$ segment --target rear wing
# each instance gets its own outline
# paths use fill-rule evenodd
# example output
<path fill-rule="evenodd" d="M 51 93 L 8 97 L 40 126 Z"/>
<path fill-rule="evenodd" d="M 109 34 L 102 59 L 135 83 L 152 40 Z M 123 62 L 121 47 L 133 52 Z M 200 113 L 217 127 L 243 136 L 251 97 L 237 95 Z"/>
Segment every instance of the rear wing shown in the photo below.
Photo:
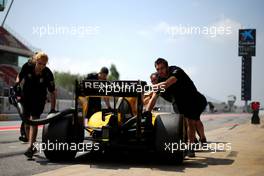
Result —
<path fill-rule="evenodd" d="M 96 96 L 101 97 L 105 96 L 120 97 L 136 97 L 137 99 L 137 136 L 138 140 L 140 140 L 141 134 L 141 121 L 143 108 L 142 95 L 144 94 L 145 88 L 145 86 L 148 84 L 144 81 L 112 81 L 90 80 L 83 80 L 79 82 L 77 81 L 76 80 L 75 91 L 75 111 L 76 109 L 75 115 L 77 118 L 78 114 L 78 100 L 79 96 L 88 96 L 92 97 Z M 114 112 L 117 117 L 116 104 L 116 100 L 114 97 Z M 104 114 L 104 111 L 102 109 L 102 113 Z M 103 118 L 104 115 L 101 117 Z"/>
<path fill-rule="evenodd" d="M 79 96 L 103 96 L 124 97 L 136 97 L 140 95 L 141 96 L 144 92 L 144 88 L 147 82 L 143 81 L 111 81 L 87 80 L 83 80 L 78 83 L 77 81 L 76 90 L 76 95 Z"/>

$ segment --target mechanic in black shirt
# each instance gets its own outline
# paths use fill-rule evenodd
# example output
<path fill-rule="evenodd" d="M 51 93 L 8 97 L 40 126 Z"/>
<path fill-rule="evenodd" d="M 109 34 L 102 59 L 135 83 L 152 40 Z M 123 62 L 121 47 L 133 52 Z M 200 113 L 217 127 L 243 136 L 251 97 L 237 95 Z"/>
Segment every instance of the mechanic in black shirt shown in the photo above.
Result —
<path fill-rule="evenodd" d="M 90 118 L 95 112 L 101 111 L 102 108 L 101 103 L 101 98 L 99 97 L 88 97 L 88 107 L 87 111 L 86 118 Z M 88 74 L 86 79 L 89 80 L 107 80 L 107 78 L 109 71 L 107 67 L 102 67 L 99 73 L 92 73 Z M 111 109 L 110 102 L 109 103 L 109 98 L 105 97 L 104 96 L 104 100 L 106 105 L 108 109 Z"/>
<path fill-rule="evenodd" d="M 201 142 L 206 142 L 206 138 L 204 132 L 204 128 L 200 118 L 201 113 L 202 113 L 207 105 L 207 101 L 205 97 L 197 90 L 193 82 L 185 72 L 180 67 L 174 66 L 168 66 L 168 62 L 162 58 L 158 58 L 155 62 L 155 67 L 159 77 L 157 86 L 161 89 L 165 89 L 165 91 L 160 93 L 161 96 L 168 101 L 171 102 L 176 112 L 179 111 L 179 113 L 184 115 L 185 118 L 187 118 L 188 126 L 188 139 L 190 144 L 194 143 L 196 128 L 201 136 Z M 146 111 L 151 111 L 155 104 L 158 97 L 158 93 L 154 93 L 147 107 Z M 193 149 L 191 155 L 195 157 Z"/>
<path fill-rule="evenodd" d="M 47 90 L 50 92 L 51 112 L 55 112 L 55 106 L 56 102 L 55 89 L 54 77 L 51 71 L 46 65 L 48 61 L 48 56 L 42 52 L 37 52 L 28 62 L 23 65 L 21 70 L 17 77 L 16 81 L 17 87 L 23 80 L 22 89 L 22 93 L 21 97 L 17 97 L 19 98 L 24 108 L 24 116 L 31 119 L 38 119 L 43 112 L 47 97 Z M 38 126 L 30 126 L 29 129 L 26 127 L 26 131 L 29 142 L 29 147 L 24 154 L 31 159 L 32 155 L 38 151 L 33 145 L 36 140 L 37 133 L 38 129 Z"/>
<path fill-rule="evenodd" d="M 146 106 L 149 102 L 149 101 L 151 98 L 153 94 L 153 91 L 148 92 L 144 93 L 143 101 L 143 105 Z M 154 74 L 153 72 L 150 76 L 150 80 L 152 85 L 154 85 L 158 83 L 158 74 L 156 71 Z"/>

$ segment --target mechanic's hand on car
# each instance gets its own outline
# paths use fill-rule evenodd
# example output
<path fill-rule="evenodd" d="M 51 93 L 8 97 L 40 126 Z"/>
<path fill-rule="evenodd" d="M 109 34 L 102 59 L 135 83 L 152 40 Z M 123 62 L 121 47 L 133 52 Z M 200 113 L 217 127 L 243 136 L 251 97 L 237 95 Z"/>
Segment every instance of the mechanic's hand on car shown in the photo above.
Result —
<path fill-rule="evenodd" d="M 142 113 L 142 116 L 147 118 L 151 118 L 152 117 L 152 113 L 150 111 L 146 111 Z"/>
<path fill-rule="evenodd" d="M 47 114 L 49 114 L 55 113 L 60 112 L 55 110 L 56 109 L 51 109 L 49 113 Z"/>
<path fill-rule="evenodd" d="M 152 126 L 152 113 L 150 111 L 146 111 L 142 113 L 143 118 L 147 119 L 146 120 L 146 124 L 145 122 L 146 128 L 151 128 Z"/>

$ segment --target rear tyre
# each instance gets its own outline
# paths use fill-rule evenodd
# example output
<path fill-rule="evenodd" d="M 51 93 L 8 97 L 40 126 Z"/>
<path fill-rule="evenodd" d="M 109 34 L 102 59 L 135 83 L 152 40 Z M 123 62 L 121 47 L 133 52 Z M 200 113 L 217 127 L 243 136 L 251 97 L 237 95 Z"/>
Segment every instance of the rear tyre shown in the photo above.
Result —
<path fill-rule="evenodd" d="M 52 161 L 65 161 L 74 159 L 76 155 L 77 151 L 77 144 L 83 141 L 83 137 L 84 131 L 81 125 L 79 124 L 74 124 L 72 123 L 73 119 L 73 114 L 68 114 L 63 119 L 59 119 L 55 121 L 48 124 L 44 125 L 42 135 L 42 142 L 47 145 L 45 145 L 44 153 L 47 159 L 51 160 Z"/>
<path fill-rule="evenodd" d="M 155 127 L 155 148 L 157 152 L 159 157 L 163 158 L 166 161 L 172 162 L 177 164 L 181 164 L 183 162 L 185 155 L 184 145 L 186 140 L 186 136 L 185 125 L 183 116 L 182 116 L 178 114 L 163 114 L 157 116 L 154 127 Z M 182 148 L 179 148 L 181 144 Z"/>

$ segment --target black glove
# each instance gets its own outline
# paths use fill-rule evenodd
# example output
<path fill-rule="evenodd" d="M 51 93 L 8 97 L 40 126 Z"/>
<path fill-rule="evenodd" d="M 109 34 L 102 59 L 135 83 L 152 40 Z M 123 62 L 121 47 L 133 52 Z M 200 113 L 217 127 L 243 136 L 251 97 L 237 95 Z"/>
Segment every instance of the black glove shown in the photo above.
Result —
<path fill-rule="evenodd" d="M 21 94 L 22 90 L 20 85 L 21 84 L 17 83 L 13 86 L 14 91 L 16 95 L 17 96 L 21 96 Z"/>
<path fill-rule="evenodd" d="M 148 118 L 152 118 L 152 113 L 150 111 L 146 111 L 142 113 L 142 116 Z"/>
<path fill-rule="evenodd" d="M 51 109 L 49 113 L 47 114 L 49 114 L 55 113 L 60 112 L 55 110 L 56 109 Z"/>
<path fill-rule="evenodd" d="M 18 103 L 17 98 L 17 97 L 14 87 L 10 87 L 9 91 L 9 95 L 8 99 L 10 104 L 15 106 L 16 108 L 17 104 L 17 101 Z"/>
<path fill-rule="evenodd" d="M 146 129 L 152 129 L 152 113 L 150 111 L 146 111 L 142 113 L 143 118 L 145 118 L 146 119 L 145 124 Z"/>

